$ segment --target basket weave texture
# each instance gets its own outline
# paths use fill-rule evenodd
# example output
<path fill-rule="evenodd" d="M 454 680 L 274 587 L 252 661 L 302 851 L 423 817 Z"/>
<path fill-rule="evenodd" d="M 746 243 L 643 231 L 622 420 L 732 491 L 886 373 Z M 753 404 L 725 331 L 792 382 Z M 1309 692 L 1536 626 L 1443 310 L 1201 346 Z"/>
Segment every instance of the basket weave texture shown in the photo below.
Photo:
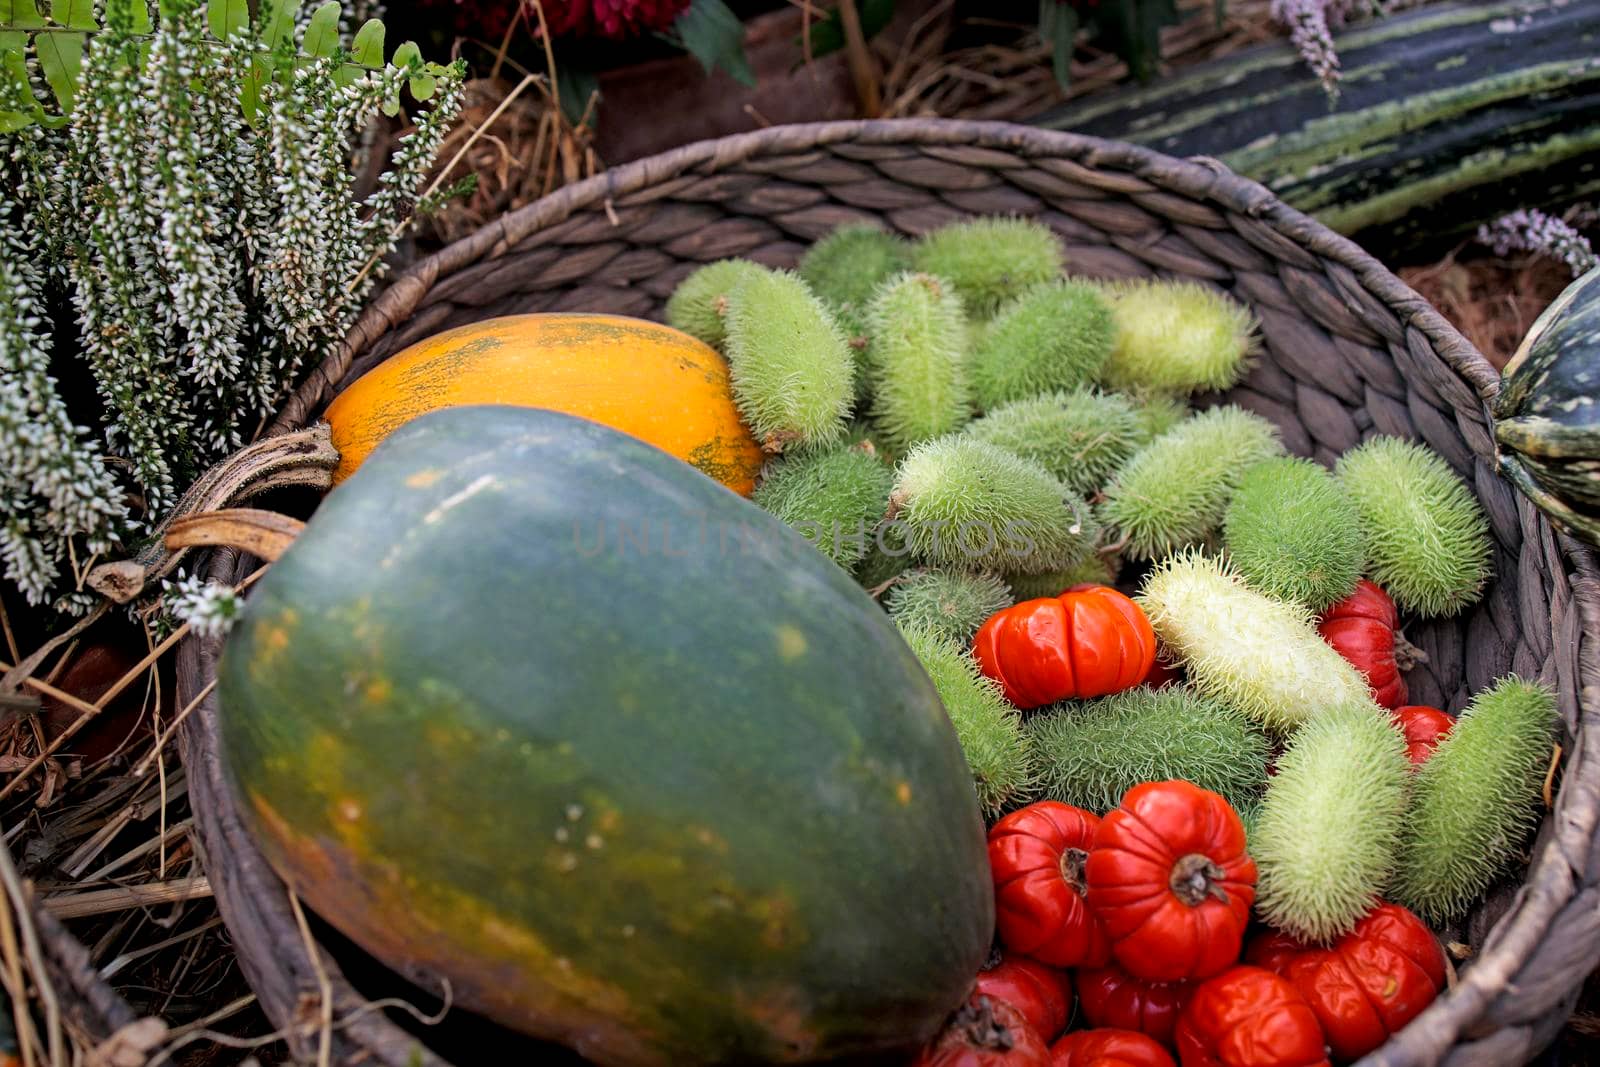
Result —
<path fill-rule="evenodd" d="M 1510 671 L 1554 685 L 1564 723 L 1559 790 L 1539 833 L 1525 881 L 1494 892 L 1457 933 L 1475 952 L 1452 989 L 1361 1066 L 1513 1064 L 1530 1060 L 1559 1031 L 1600 951 L 1600 849 L 1594 848 L 1600 795 L 1600 587 L 1593 551 L 1561 535 L 1498 475 L 1488 409 L 1500 385 L 1496 370 L 1426 302 L 1360 249 L 1211 160 L 1182 161 L 1128 145 L 1004 124 L 909 120 L 789 126 L 693 145 L 616 169 L 521 209 L 414 266 L 366 311 L 344 344 L 288 403 L 273 429 L 292 430 L 314 419 L 338 390 L 384 358 L 435 332 L 495 315 L 544 311 L 600 311 L 657 318 L 674 286 L 697 265 L 731 255 L 789 267 L 810 242 L 842 223 L 868 219 L 913 236 L 970 214 L 1021 214 L 1042 220 L 1062 235 L 1071 272 L 1091 277 L 1176 276 L 1216 284 L 1251 306 L 1260 318 L 1266 353 L 1243 384 L 1221 397 L 1261 413 L 1280 427 L 1290 451 L 1328 463 L 1367 437 L 1388 433 L 1421 440 L 1442 455 L 1474 488 L 1492 523 L 1494 579 L 1481 602 L 1462 615 L 1407 627 L 1428 658 L 1407 675 L 1413 702 L 1459 711 L 1473 693 Z M 183 748 L 209 874 L 248 975 L 273 1021 L 290 1029 L 297 1053 L 312 1055 L 328 1039 L 335 1063 L 445 1064 L 380 1013 L 367 1012 L 322 1036 L 306 1021 L 305 999 L 327 983 L 337 1020 L 361 1002 L 325 951 L 314 964 L 298 935 L 286 892 L 244 833 L 218 761 L 215 698 L 208 696 L 188 722 Z M 190 638 L 180 652 L 178 700 L 185 705 L 213 680 L 216 643 Z M 239 580 L 246 562 L 221 551 L 210 562 L 214 578 Z"/>

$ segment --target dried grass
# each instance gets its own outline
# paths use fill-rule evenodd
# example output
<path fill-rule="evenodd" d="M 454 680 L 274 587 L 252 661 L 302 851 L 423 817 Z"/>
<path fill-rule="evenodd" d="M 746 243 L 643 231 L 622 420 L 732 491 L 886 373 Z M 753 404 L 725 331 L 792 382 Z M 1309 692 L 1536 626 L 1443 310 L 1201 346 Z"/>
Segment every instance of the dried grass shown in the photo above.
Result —
<path fill-rule="evenodd" d="M 1503 259 L 1465 245 L 1432 264 L 1398 268 L 1398 275 L 1439 310 L 1499 369 L 1509 360 L 1534 320 L 1572 280 L 1566 267 L 1546 257 L 1530 256 Z"/>

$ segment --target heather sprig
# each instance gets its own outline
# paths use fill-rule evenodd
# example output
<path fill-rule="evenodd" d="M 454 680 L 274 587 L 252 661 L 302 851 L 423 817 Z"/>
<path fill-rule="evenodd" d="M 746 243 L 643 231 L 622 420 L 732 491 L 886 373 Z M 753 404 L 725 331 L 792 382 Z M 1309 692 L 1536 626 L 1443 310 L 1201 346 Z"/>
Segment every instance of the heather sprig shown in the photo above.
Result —
<path fill-rule="evenodd" d="M 1574 278 L 1585 274 L 1599 262 L 1589 240 L 1570 222 L 1535 209 L 1515 211 L 1480 226 L 1476 235 L 1478 242 L 1491 247 L 1497 256 L 1505 257 L 1516 251 L 1530 252 L 1556 260 L 1566 265 Z"/>
<path fill-rule="evenodd" d="M 297 22 L 298 6 L 263 5 L 253 26 L 237 5 L 174 0 L 156 18 L 148 5 L 135 0 L 61 14 L 82 37 L 56 34 L 55 45 L 83 48 L 82 63 L 63 80 L 59 48 L 42 49 L 21 29 L 6 34 L 0 52 L 0 382 L 0 549 L 4 577 L 29 602 L 76 613 L 93 603 L 79 582 L 94 556 L 144 537 L 203 469 L 258 434 L 306 369 L 324 359 L 352 325 L 397 239 L 438 194 L 422 186 L 462 102 L 464 67 L 424 64 L 410 45 L 384 65 L 381 23 L 369 22 L 341 45 L 338 8 L 328 4 Z M 358 200 L 350 161 L 357 136 L 381 110 L 393 114 L 407 85 L 416 99 L 427 98 L 373 194 Z M 83 378 L 98 395 L 97 427 L 84 426 L 61 382 Z M 45 321 L 55 307 L 74 318 L 76 337 L 66 324 Z M 15 72 L 32 68 L 42 80 L 23 84 Z"/>

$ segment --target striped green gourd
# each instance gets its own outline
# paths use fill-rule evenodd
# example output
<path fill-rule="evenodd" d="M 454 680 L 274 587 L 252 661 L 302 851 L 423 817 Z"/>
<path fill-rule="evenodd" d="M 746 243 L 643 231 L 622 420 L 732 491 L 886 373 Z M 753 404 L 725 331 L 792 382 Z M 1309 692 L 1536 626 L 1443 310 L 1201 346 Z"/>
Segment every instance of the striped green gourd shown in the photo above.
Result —
<path fill-rule="evenodd" d="M 1548 515 L 1586 539 L 1600 545 L 1600 267 L 1573 282 L 1535 322 L 1505 370 L 1501 390 L 1495 405 L 1495 431 L 1502 471 Z"/>
<path fill-rule="evenodd" d="M 1416 12 L 1371 20 L 1338 32 L 1342 74 L 1340 99 L 1331 106 L 1319 82 L 1292 47 L 1281 42 L 1199 64 L 1150 85 L 1070 103 L 1033 120 L 1036 125 L 1134 142 L 1179 157 L 1207 155 L 1266 185 L 1286 202 L 1357 240 L 1380 257 L 1452 244 L 1481 224 L 1514 208 L 1568 204 L 1600 189 L 1592 154 L 1600 147 L 1600 21 L 1591 2 L 1495 2 L 1430 5 Z"/>

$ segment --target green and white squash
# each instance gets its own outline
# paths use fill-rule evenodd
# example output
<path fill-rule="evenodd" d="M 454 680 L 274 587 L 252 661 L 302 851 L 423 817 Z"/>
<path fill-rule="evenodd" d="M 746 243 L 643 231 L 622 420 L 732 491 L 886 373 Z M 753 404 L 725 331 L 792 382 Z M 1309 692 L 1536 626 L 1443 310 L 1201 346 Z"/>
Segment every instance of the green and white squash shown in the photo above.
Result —
<path fill-rule="evenodd" d="M 1504 371 L 1503 384 L 1495 409 L 1500 464 L 1504 473 L 1547 514 L 1585 539 L 1600 545 L 1600 267 L 1573 282 L 1535 322 Z"/>

